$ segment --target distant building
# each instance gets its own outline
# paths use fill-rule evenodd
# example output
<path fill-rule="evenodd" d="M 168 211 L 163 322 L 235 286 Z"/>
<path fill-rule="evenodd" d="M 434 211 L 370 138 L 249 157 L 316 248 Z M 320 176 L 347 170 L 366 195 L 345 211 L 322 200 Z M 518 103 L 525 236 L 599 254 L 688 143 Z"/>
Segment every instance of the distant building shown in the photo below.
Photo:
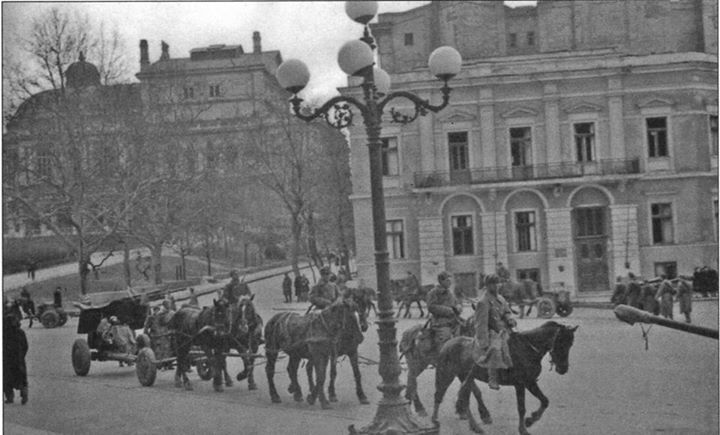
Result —
<path fill-rule="evenodd" d="M 125 85 L 103 86 L 97 68 L 82 57 L 67 68 L 65 89 L 40 92 L 25 101 L 7 126 L 7 131 L 3 136 L 3 162 L 5 169 L 18 168 L 20 159 L 28 163 L 25 173 L 17 173 L 21 183 L 32 184 L 32 177 L 50 176 L 54 170 L 50 150 L 60 143 L 56 130 L 42 129 L 55 112 L 68 113 L 67 106 L 58 110 L 53 105 L 58 95 L 66 95 L 77 112 L 77 123 L 95 128 L 87 128 L 88 142 L 97 141 L 97 148 L 88 152 L 91 157 L 117 164 L 122 158 L 103 151 L 102 144 L 109 141 L 108 133 L 130 144 L 136 134 L 145 134 L 143 146 L 166 147 L 167 153 L 156 169 L 160 174 L 178 170 L 189 173 L 211 169 L 226 179 L 237 184 L 237 200 L 252 207 L 243 210 L 243 216 L 253 213 L 265 228 L 240 223 L 242 216 L 231 216 L 229 220 L 239 234 L 266 231 L 269 225 L 281 231 L 289 228 L 289 221 L 283 205 L 276 196 L 240 170 L 243 146 L 242 137 L 249 114 L 264 113 L 263 100 L 271 100 L 283 105 L 289 95 L 278 84 L 274 74 L 282 59 L 280 51 L 262 51 L 260 32 L 254 32 L 252 52 L 245 52 L 241 45 L 215 45 L 191 49 L 188 58 L 172 58 L 168 44 L 161 42 L 161 54 L 158 60 L 150 62 L 147 40 L 140 40 L 140 69 L 136 76 L 139 82 Z M 3 200 L 3 237 L 33 237 L 53 234 L 48 226 L 29 217 L 16 204 Z M 347 142 L 340 133 L 323 124 L 307 124 L 298 120 L 305 142 L 334 140 L 341 145 Z M 53 222 L 72 233 L 59 212 Z M 152 125 L 156 132 L 137 132 L 140 125 Z M 124 107 L 129 115 L 117 121 L 118 107 Z"/>
<path fill-rule="evenodd" d="M 470 293 L 479 287 L 482 274 L 495 272 L 497 262 L 503 262 L 515 280 L 526 277 L 539 281 L 545 289 L 567 288 L 576 297 L 609 290 L 616 277 L 633 273 L 649 278 L 661 273 L 690 274 L 696 265 L 718 265 L 718 97 L 717 42 L 718 4 L 716 0 L 540 1 L 537 6 L 512 8 L 495 1 L 434 2 L 405 12 L 381 14 L 371 27 L 378 46 L 380 66 L 392 75 L 392 90 L 409 90 L 437 104 L 441 83 L 429 74 L 426 60 L 434 48 L 444 45 L 454 46 L 463 56 L 463 71 L 449 84 L 453 88 L 450 105 L 439 113 L 421 117 L 406 126 L 392 123 L 388 116 L 383 124 L 383 168 L 391 278 L 402 278 L 408 270 L 421 278 L 423 284 L 434 283 L 438 272 L 446 269 L 454 275 L 456 286 Z M 353 196 L 359 278 L 374 284 L 375 276 L 367 154 L 363 129 L 351 129 Z M 388 106 L 411 112 L 411 104 L 398 98 Z M 357 88 L 346 88 L 343 93 L 353 95 Z"/>

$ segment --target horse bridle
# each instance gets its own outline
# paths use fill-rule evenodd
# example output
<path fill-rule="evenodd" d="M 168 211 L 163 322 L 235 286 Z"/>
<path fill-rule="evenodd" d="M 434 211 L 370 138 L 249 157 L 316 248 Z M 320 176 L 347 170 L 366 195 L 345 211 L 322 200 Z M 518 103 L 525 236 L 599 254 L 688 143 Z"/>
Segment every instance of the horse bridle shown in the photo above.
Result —
<path fill-rule="evenodd" d="M 561 330 L 564 327 L 560 326 L 555 332 L 551 341 L 551 345 L 549 350 L 543 351 L 535 346 L 525 337 L 520 334 L 523 338 L 528 346 L 537 354 L 542 357 L 546 353 L 550 353 L 550 370 L 552 371 L 556 365 L 554 361 L 553 350 L 554 352 L 556 342 Z"/>

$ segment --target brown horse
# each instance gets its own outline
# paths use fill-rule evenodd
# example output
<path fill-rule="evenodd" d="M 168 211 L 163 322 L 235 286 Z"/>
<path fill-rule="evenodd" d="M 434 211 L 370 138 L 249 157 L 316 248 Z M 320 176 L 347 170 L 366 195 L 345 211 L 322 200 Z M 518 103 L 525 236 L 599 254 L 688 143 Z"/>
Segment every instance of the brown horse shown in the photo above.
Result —
<path fill-rule="evenodd" d="M 173 333 L 172 348 L 177 360 L 175 378 L 175 386 L 180 388 L 184 385 L 187 390 L 193 389 L 186 373 L 190 368 L 191 363 L 189 354 L 192 346 L 197 346 L 201 347 L 213 371 L 213 383 L 215 390 L 219 392 L 223 390 L 222 378 L 224 359 L 223 354 L 227 335 L 231 327 L 231 318 L 227 301 L 221 298 L 218 302 L 214 299 L 212 307 L 206 307 L 200 310 L 195 307 L 181 307 L 170 319 L 168 326 Z"/>
<path fill-rule="evenodd" d="M 336 344 L 335 355 L 330 361 L 330 378 L 328 388 L 328 397 L 330 402 L 336 402 L 335 382 L 337 375 L 337 358 L 344 356 L 348 357 L 352 368 L 355 382 L 357 396 L 361 404 L 370 404 L 363 390 L 361 380 L 361 373 L 359 369 L 358 354 L 358 346 L 364 340 L 363 333 L 368 330 L 367 317 L 369 310 L 368 306 L 372 303 L 372 293 L 367 292 L 364 288 L 355 289 L 347 288 L 344 296 L 351 298 L 357 307 L 358 321 L 349 323 L 338 336 L 338 340 Z M 312 359 L 307 363 L 306 368 L 310 391 L 315 388 L 312 375 L 313 367 Z"/>
<path fill-rule="evenodd" d="M 398 280 L 391 280 L 391 291 L 398 306 L 396 317 L 399 317 L 404 307 L 405 311 L 403 318 L 411 318 L 410 308 L 413 303 L 416 303 L 420 312 L 420 318 L 424 317 L 424 312 L 421 303 L 426 302 L 427 296 L 433 285 L 418 285 L 416 281 L 407 278 Z"/>
<path fill-rule="evenodd" d="M 407 384 L 405 396 L 413 405 L 417 413 L 422 416 L 426 416 L 427 413 L 417 393 L 417 377 L 430 365 L 437 365 L 437 360 L 440 349 L 437 349 L 433 339 L 432 330 L 428 325 L 418 324 L 403 332 L 399 347 L 401 354 L 405 356 L 408 365 Z M 467 336 L 473 335 L 475 330 L 474 323 L 474 316 L 466 320 L 460 319 L 456 334 Z"/>
<path fill-rule="evenodd" d="M 302 391 L 297 379 L 297 370 L 302 359 L 310 360 L 314 368 L 316 376 L 316 383 L 307 398 L 307 403 L 314 404 L 318 397 L 323 409 L 331 409 L 324 392 L 324 384 L 328 362 L 335 354 L 335 344 L 345 329 L 356 322 L 355 314 L 357 307 L 351 298 L 340 298 L 318 313 L 310 313 L 304 316 L 289 312 L 282 312 L 275 315 L 269 320 L 264 329 L 265 340 L 266 372 L 271 399 L 274 404 L 281 402 L 274 383 L 275 364 L 280 351 L 284 352 L 290 357 L 287 369 L 291 382 L 289 390 L 295 401 L 303 401 Z"/>
<path fill-rule="evenodd" d="M 551 367 L 554 365 L 558 374 L 566 374 L 569 368 L 569 353 L 574 341 L 574 336 L 577 326 L 570 327 L 550 321 L 537 328 L 527 331 L 510 334 L 509 346 L 513 367 L 499 371 L 499 383 L 504 386 L 514 386 L 516 393 L 517 408 L 519 417 L 519 431 L 521 435 L 528 435 L 527 428 L 540 419 L 550 402 L 540 389 L 537 382 L 542 370 L 541 361 L 548 352 L 551 358 Z M 470 429 L 477 433 L 484 433 L 479 424 L 468 410 L 469 392 L 476 379 L 487 382 L 488 376 L 487 370 L 475 364 L 473 355 L 474 339 L 467 337 L 455 337 L 447 342 L 441 350 L 436 368 L 434 412 L 432 418 L 437 421 L 439 407 L 446 391 L 456 376 L 462 383 L 456 404 L 456 411 L 463 417 L 467 416 L 470 420 Z M 525 419 L 525 392 L 527 388 L 540 402 L 540 408 Z M 481 395 L 475 394 L 482 421 L 489 425 L 492 421 L 489 412 L 483 403 Z"/>
<path fill-rule="evenodd" d="M 245 296 L 240 297 L 237 305 L 234 309 L 234 318 L 228 340 L 229 348 L 237 350 L 241 355 L 244 367 L 243 371 L 238 373 L 236 377 L 238 381 L 248 380 L 248 389 L 253 391 L 257 389 L 253 374 L 254 370 L 254 359 L 259 347 L 263 342 L 262 336 L 263 320 L 261 316 L 256 312 L 253 302 L 255 295 L 249 297 Z"/>

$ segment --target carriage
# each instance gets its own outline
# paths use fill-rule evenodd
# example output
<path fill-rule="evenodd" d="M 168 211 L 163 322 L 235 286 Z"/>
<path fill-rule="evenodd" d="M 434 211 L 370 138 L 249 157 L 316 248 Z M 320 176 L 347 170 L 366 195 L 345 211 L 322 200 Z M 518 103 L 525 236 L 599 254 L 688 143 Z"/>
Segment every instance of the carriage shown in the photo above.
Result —
<path fill-rule="evenodd" d="M 566 317 L 572 313 L 573 309 L 569 291 L 565 290 L 549 291 L 542 291 L 537 283 L 531 280 L 523 280 L 519 282 L 509 281 L 500 284 L 500 292 L 510 305 L 517 305 L 519 309 L 518 313 L 521 318 L 529 314 L 533 306 L 537 306 L 537 317 L 548 319 L 553 317 L 555 313 L 562 317 Z M 524 307 L 528 307 L 527 312 Z"/>
<path fill-rule="evenodd" d="M 143 329 L 152 318 L 149 314 L 149 305 L 126 291 L 94 293 L 83 303 L 74 303 L 80 310 L 77 332 L 81 334 L 87 334 L 87 339 L 77 338 L 72 346 L 72 365 L 77 376 L 86 376 L 89 372 L 92 361 L 115 361 L 135 366 L 138 379 L 142 386 L 152 386 L 158 369 L 169 369 L 174 367 L 176 359 L 172 352 L 172 331 L 160 334 L 141 334 L 136 337 L 136 346 L 132 349 L 122 349 L 114 344 L 107 343 L 97 331 L 102 320 L 115 316 L 121 324 L 127 325 L 134 335 L 136 330 Z M 208 380 L 213 377 L 208 360 L 201 355 L 191 360 L 202 380 Z"/>
<path fill-rule="evenodd" d="M 45 328 L 53 328 L 62 326 L 68 321 L 68 315 L 62 307 L 58 307 L 53 303 L 47 302 L 36 305 L 36 316 Z"/>
<path fill-rule="evenodd" d="M 538 317 L 545 318 L 552 318 L 555 313 L 562 317 L 567 317 L 572 313 L 573 309 L 569 291 L 565 290 L 561 290 L 557 291 L 546 291 L 537 299 L 537 307 Z"/>

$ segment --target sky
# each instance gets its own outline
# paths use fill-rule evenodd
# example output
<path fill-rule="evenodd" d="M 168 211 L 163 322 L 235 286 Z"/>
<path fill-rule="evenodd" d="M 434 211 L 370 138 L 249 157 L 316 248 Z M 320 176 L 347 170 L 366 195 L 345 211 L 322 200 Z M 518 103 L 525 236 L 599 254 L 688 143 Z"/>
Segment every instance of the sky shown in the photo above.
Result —
<path fill-rule="evenodd" d="M 148 39 L 150 62 L 159 59 L 161 40 L 169 45 L 171 58 L 189 57 L 190 49 L 215 44 L 242 45 L 246 53 L 253 51 L 252 35 L 255 30 L 261 33 L 263 51 L 279 50 L 284 60 L 296 58 L 305 62 L 310 69 L 311 79 L 305 92 L 306 98 L 320 98 L 335 95 L 338 87 L 346 86 L 348 80 L 337 65 L 337 52 L 344 42 L 362 37 L 362 26 L 349 19 L 344 10 L 344 2 L 103 2 L 90 3 L 86 2 L 2 2 L 2 21 L 3 53 L 14 49 L 17 38 L 27 38 L 34 17 L 53 7 L 78 11 L 89 16 L 96 23 L 103 22 L 110 27 L 117 26 L 126 47 L 128 62 L 139 70 L 139 40 Z M 398 1 L 394 2 L 379 2 L 379 13 L 405 11 L 429 3 L 428 1 Z M 506 2 L 510 6 L 534 4 L 534 1 Z"/>

